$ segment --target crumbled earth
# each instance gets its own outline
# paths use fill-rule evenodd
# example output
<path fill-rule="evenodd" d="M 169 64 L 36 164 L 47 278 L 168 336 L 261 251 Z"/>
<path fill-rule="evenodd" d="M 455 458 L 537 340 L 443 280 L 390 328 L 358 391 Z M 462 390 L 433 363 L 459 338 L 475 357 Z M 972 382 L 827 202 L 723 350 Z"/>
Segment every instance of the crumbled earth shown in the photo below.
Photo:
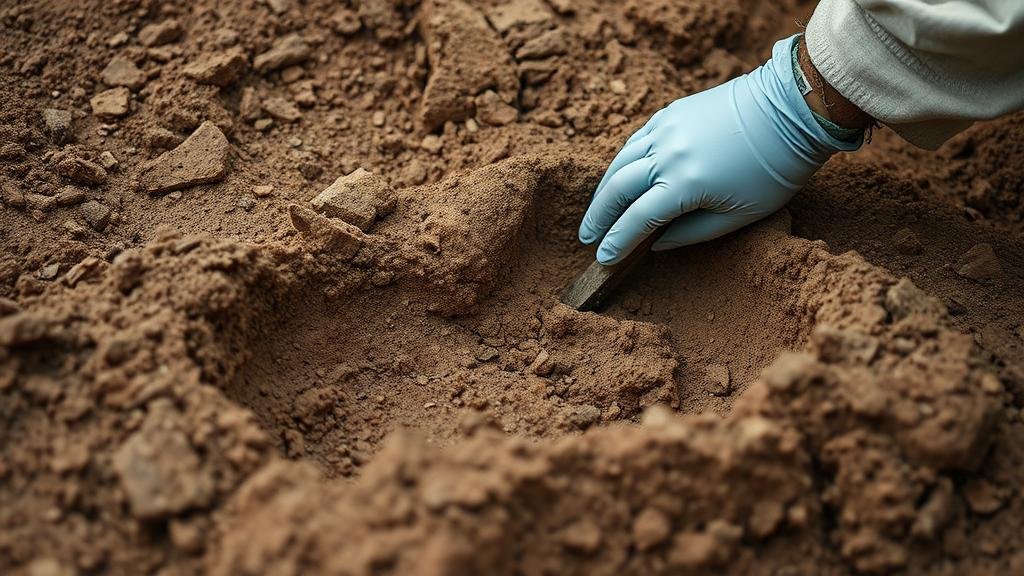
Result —
<path fill-rule="evenodd" d="M 278 0 L 175 3 L 29 0 L 0 6 L 0 572 L 15 574 L 974 574 L 1024 574 L 1024 136 L 1019 115 L 975 126 L 933 154 L 913 149 L 883 128 L 862 152 L 833 159 L 784 211 L 749 229 L 705 245 L 650 256 L 599 314 L 575 312 L 558 303 L 558 293 L 594 256 L 576 241 L 576 227 L 607 162 L 627 136 L 667 102 L 729 79 L 765 59 L 774 39 L 794 32 L 813 6 L 801 1 L 629 0 L 615 5 L 587 0 Z"/>

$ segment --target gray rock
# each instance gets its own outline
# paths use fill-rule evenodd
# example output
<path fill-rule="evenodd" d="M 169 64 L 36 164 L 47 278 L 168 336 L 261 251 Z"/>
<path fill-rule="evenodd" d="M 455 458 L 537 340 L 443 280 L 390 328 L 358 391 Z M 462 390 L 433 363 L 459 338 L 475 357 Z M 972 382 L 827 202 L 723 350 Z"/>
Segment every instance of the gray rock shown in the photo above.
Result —
<path fill-rule="evenodd" d="M 71 111 L 48 108 L 42 111 L 43 121 L 47 131 L 56 143 L 60 143 L 65 141 L 71 133 L 72 116 Z"/>
<path fill-rule="evenodd" d="M 110 208 L 95 200 L 90 200 L 81 205 L 79 209 L 82 216 L 93 229 L 98 231 L 102 231 L 108 226 L 111 216 L 111 212 Z"/>

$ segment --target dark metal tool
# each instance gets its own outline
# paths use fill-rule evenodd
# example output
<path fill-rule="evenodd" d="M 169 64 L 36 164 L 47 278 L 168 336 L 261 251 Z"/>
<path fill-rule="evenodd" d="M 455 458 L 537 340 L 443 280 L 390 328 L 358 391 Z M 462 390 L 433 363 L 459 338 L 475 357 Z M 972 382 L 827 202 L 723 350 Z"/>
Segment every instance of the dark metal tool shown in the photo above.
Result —
<path fill-rule="evenodd" d="M 651 234 L 624 259 L 615 265 L 603 265 L 595 260 L 575 281 L 564 290 L 560 299 L 562 303 L 579 311 L 592 311 L 597 309 L 603 301 L 624 279 L 629 273 L 643 258 L 650 248 L 665 231 L 669 226 L 663 226 Z"/>

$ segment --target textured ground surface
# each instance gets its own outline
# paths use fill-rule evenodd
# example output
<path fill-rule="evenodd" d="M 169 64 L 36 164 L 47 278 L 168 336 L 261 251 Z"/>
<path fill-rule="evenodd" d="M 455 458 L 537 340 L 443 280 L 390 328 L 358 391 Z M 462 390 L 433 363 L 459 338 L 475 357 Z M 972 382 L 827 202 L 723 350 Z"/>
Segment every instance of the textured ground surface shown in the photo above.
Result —
<path fill-rule="evenodd" d="M 765 59 L 773 39 L 795 32 L 809 5 L 748 0 L 487 0 L 79 1 L 0 2 L 0 572 L 19 574 L 696 574 L 1024 574 L 1024 135 L 1021 115 L 976 126 L 935 153 L 915 151 L 884 130 L 859 154 L 834 159 L 785 210 L 762 224 L 705 246 L 652 256 L 601 314 L 579 314 L 558 304 L 557 293 L 593 256 L 575 241 L 576 224 L 605 165 L 625 137 L 670 100 L 719 83 Z"/>

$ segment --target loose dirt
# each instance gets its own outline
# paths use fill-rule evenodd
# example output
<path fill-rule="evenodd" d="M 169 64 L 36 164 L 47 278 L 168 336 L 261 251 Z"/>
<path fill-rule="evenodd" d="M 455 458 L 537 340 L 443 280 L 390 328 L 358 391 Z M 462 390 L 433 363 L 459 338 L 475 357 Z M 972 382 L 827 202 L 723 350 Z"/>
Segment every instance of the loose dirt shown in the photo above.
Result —
<path fill-rule="evenodd" d="M 751 228 L 709 244 L 652 256 L 600 314 L 573 312 L 556 295 L 593 257 L 574 237 L 591 191 L 620 143 L 665 103 L 730 78 L 766 58 L 772 40 L 795 31 L 813 7 L 804 2 L 523 0 L 204 1 L 83 0 L 3 3 L 0 12 L 0 572 L 18 574 L 688 574 L 1024 574 L 1024 203 L 1024 135 L 1020 115 L 976 126 L 933 154 L 912 149 L 883 129 L 862 152 L 832 160 L 786 210 Z"/>

